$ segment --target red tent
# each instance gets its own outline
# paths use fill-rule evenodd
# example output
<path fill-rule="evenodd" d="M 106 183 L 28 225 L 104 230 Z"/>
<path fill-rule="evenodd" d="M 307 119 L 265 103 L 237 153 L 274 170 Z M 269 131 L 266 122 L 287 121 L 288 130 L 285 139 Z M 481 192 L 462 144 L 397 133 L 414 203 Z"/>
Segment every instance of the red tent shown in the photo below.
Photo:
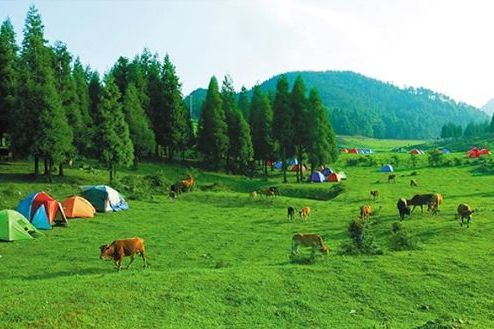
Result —
<path fill-rule="evenodd" d="M 348 149 L 348 153 L 357 154 L 358 152 L 358 150 L 354 148 L 353 148 L 349 150 Z"/>
<path fill-rule="evenodd" d="M 32 202 L 32 208 L 31 212 L 32 212 L 31 216 L 33 216 L 37 209 L 42 205 L 44 205 L 47 216 L 49 218 L 50 224 L 54 223 L 56 218 L 61 220 L 62 222 L 66 222 L 66 217 L 63 211 L 61 204 L 46 193 L 44 192 L 37 193 Z"/>
<path fill-rule="evenodd" d="M 341 177 L 340 175 L 336 173 L 334 173 L 330 174 L 327 178 L 327 180 L 330 182 L 339 182 L 341 181 Z"/>
<path fill-rule="evenodd" d="M 481 155 L 480 150 L 476 149 L 478 148 L 475 148 L 475 147 L 471 149 L 467 154 L 468 157 L 471 158 L 476 158 L 480 156 Z"/>
<path fill-rule="evenodd" d="M 487 149 L 482 149 L 479 151 L 481 155 L 489 155 L 490 153 L 491 152 Z"/>
<path fill-rule="evenodd" d="M 298 165 L 294 165 L 293 167 L 292 165 L 291 172 L 295 172 L 298 171 Z M 302 172 L 305 172 L 307 169 L 306 165 L 304 164 L 302 168 Z"/>

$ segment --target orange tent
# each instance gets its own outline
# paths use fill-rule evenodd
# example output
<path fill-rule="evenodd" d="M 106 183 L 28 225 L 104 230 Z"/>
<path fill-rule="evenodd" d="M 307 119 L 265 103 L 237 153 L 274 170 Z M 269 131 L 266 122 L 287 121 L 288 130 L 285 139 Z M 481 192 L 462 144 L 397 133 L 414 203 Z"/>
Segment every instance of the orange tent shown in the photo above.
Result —
<path fill-rule="evenodd" d="M 68 218 L 93 218 L 96 212 L 95 208 L 91 204 L 88 200 L 78 196 L 74 196 L 65 200 L 61 203 L 65 213 Z"/>
<path fill-rule="evenodd" d="M 342 148 L 339 150 L 343 153 L 348 153 L 349 152 L 348 149 L 344 148 Z"/>
<path fill-rule="evenodd" d="M 341 180 L 341 176 L 339 174 L 335 173 L 331 173 L 327 178 L 328 181 L 331 182 L 340 182 Z"/>

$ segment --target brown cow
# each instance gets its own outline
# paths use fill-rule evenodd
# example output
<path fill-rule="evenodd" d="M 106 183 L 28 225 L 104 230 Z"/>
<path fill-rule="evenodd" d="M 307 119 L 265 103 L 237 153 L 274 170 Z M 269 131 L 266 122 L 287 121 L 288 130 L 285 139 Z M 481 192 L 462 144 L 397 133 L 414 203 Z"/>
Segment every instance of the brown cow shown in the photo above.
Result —
<path fill-rule="evenodd" d="M 371 214 L 372 210 L 370 205 L 364 205 L 360 207 L 360 218 L 363 219 L 369 219 Z"/>
<path fill-rule="evenodd" d="M 120 271 L 122 262 L 125 256 L 130 256 L 131 260 L 127 267 L 127 270 L 134 261 L 135 254 L 140 254 L 143 260 L 145 269 L 147 265 L 145 253 L 144 239 L 136 237 L 132 238 L 113 241 L 110 245 L 104 245 L 100 246 L 100 259 L 113 259 L 114 263 L 114 267 L 118 268 L 118 271 Z"/>
<path fill-rule="evenodd" d="M 267 189 L 263 190 L 259 190 L 258 189 L 257 194 L 266 196 L 267 197 L 273 197 L 275 196 L 275 192 L 270 189 Z"/>
<path fill-rule="evenodd" d="M 440 211 L 438 207 L 442 204 L 444 198 L 443 197 L 441 194 L 435 193 L 432 201 L 433 202 L 428 205 L 428 211 L 432 210 L 432 214 L 435 214 Z"/>
<path fill-rule="evenodd" d="M 301 219 L 301 220 L 305 220 L 306 219 L 310 216 L 311 210 L 311 208 L 309 207 L 304 207 L 299 211 L 299 215 Z"/>
<path fill-rule="evenodd" d="M 471 220 L 471 216 L 474 212 L 476 210 L 471 209 L 471 207 L 467 204 L 462 203 L 462 204 L 459 205 L 457 209 L 457 218 L 460 224 L 460 226 L 463 226 L 464 222 L 464 219 L 466 219 L 466 223 L 468 229 L 470 221 Z M 461 218 L 461 223 L 460 221 Z"/>
<path fill-rule="evenodd" d="M 324 254 L 328 254 L 329 250 L 325 244 L 322 238 L 319 234 L 301 234 L 299 233 L 292 236 L 292 255 L 297 254 L 299 246 L 308 247 L 312 247 L 313 254 L 317 248 L 320 252 Z"/>
<path fill-rule="evenodd" d="M 416 180 L 415 179 L 411 179 L 410 182 L 410 186 L 413 187 L 417 187 L 418 186 Z"/>
<path fill-rule="evenodd" d="M 189 175 L 186 179 L 182 180 L 181 180 L 180 184 L 181 183 L 182 190 L 189 192 L 193 190 L 193 187 L 195 183 L 195 181 L 192 176 Z"/>
<path fill-rule="evenodd" d="M 379 196 L 379 191 L 377 190 L 373 190 L 371 191 L 370 192 L 371 197 L 372 195 L 374 202 Z"/>
<path fill-rule="evenodd" d="M 420 206 L 421 208 L 421 212 L 423 212 L 423 206 L 427 204 L 429 211 L 431 206 L 434 202 L 434 198 L 435 200 L 434 194 L 425 194 L 419 195 L 421 194 L 416 194 L 409 200 L 407 200 L 407 205 L 409 206 L 413 206 L 411 212 L 413 212 L 416 206 Z"/>

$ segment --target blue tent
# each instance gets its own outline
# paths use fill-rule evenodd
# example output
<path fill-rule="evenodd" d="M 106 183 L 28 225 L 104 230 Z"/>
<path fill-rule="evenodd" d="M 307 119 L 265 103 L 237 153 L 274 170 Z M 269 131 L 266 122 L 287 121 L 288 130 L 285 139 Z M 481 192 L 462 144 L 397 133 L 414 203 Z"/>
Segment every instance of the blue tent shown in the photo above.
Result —
<path fill-rule="evenodd" d="M 452 153 L 447 149 L 445 148 L 441 150 L 441 153 L 446 154 Z"/>
<path fill-rule="evenodd" d="M 298 163 L 297 159 L 295 157 L 294 159 L 290 159 L 288 160 L 288 164 L 291 166 L 297 165 Z"/>
<path fill-rule="evenodd" d="M 392 165 L 388 164 L 384 165 L 380 170 L 382 172 L 393 172 L 393 168 Z"/>
<path fill-rule="evenodd" d="M 309 180 L 311 182 L 322 182 L 326 181 L 326 177 L 320 172 L 314 172 L 310 175 Z"/>
<path fill-rule="evenodd" d="M 52 229 L 52 227 L 50 224 L 48 217 L 46 213 L 45 206 L 41 205 L 36 211 L 33 216 L 31 220 L 32 225 L 37 229 L 48 230 Z"/>
<path fill-rule="evenodd" d="M 277 161 L 275 162 L 274 162 L 272 166 L 273 166 L 274 169 L 282 169 L 282 165 L 283 165 L 282 161 Z"/>
<path fill-rule="evenodd" d="M 16 209 L 16 210 L 29 220 L 31 219 L 32 208 L 32 204 L 34 199 L 38 193 L 39 192 L 34 192 L 30 194 L 26 197 L 26 198 L 20 201 Z"/>
<path fill-rule="evenodd" d="M 325 168 L 320 172 L 326 177 L 333 173 L 335 171 L 331 169 L 332 168 L 327 167 Z"/>

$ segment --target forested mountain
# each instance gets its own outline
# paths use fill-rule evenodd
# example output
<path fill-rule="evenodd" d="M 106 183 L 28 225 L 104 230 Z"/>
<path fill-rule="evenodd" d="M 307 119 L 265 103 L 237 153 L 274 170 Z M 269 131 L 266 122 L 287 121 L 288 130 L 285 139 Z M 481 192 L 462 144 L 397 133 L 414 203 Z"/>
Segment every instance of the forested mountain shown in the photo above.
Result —
<path fill-rule="evenodd" d="M 492 99 L 491 99 L 483 106 L 482 106 L 481 110 L 489 115 L 492 115 L 494 112 L 494 98 Z"/>
<path fill-rule="evenodd" d="M 297 76 L 301 76 L 308 89 L 315 87 L 319 90 L 323 104 L 328 108 L 332 125 L 337 134 L 354 135 L 360 135 L 379 138 L 434 138 L 440 136 L 442 126 L 449 122 L 465 126 L 471 122 L 481 122 L 489 119 L 486 114 L 474 107 L 464 103 L 459 103 L 444 95 L 422 88 L 410 88 L 402 89 L 390 84 L 349 71 L 326 71 L 324 72 L 290 72 L 285 74 L 289 82 L 291 88 Z M 279 74 L 260 84 L 261 91 L 272 93 L 279 78 Z M 195 103 L 199 103 L 200 91 L 196 90 L 193 98 Z M 196 105 L 195 109 L 201 108 Z"/>

